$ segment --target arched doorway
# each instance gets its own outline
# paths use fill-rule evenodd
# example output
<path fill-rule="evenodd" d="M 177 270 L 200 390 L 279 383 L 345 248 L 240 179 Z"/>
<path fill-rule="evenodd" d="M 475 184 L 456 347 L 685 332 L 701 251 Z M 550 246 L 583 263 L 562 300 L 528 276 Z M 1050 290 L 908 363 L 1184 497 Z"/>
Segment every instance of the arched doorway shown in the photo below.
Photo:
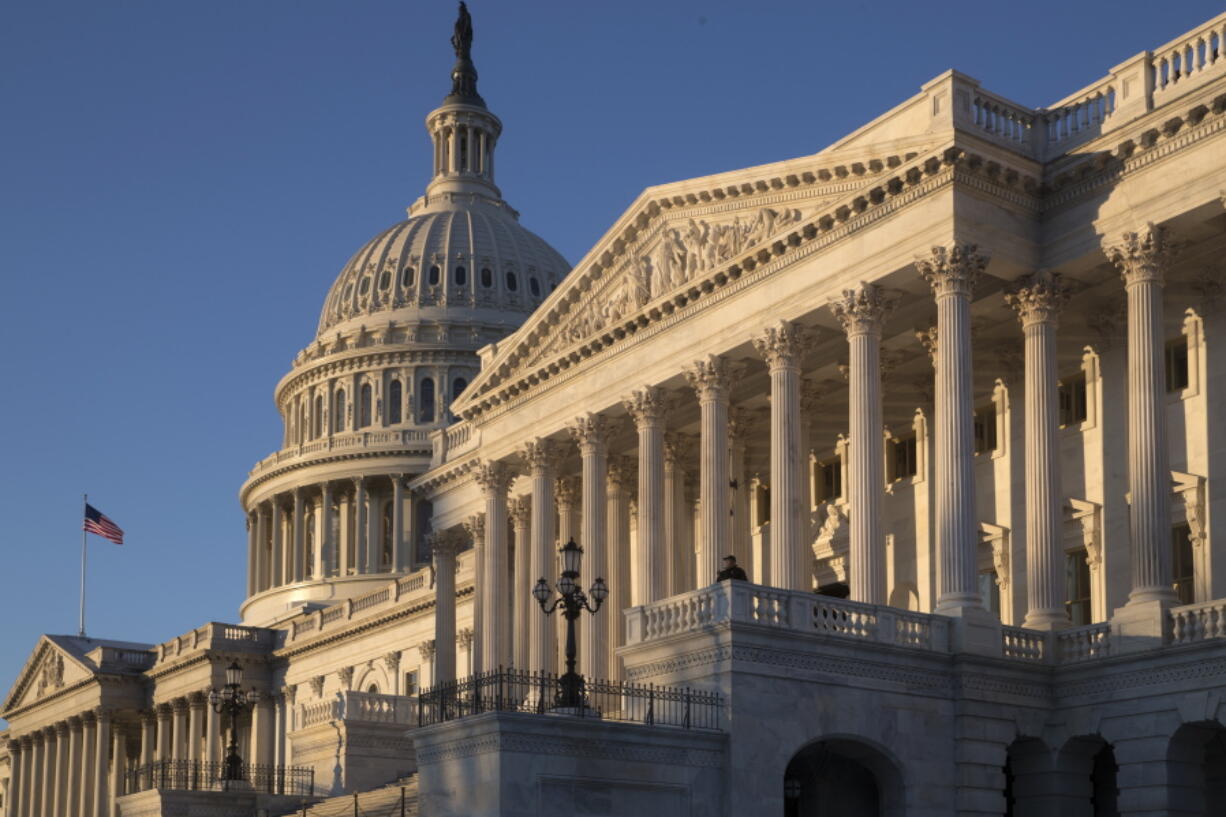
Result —
<path fill-rule="evenodd" d="M 856 740 L 831 738 L 812 743 L 800 750 L 788 764 L 783 783 L 784 789 L 785 817 L 901 817 L 903 810 L 903 790 L 901 778 L 897 765 L 881 751 Z"/>
<path fill-rule="evenodd" d="M 1221 814 L 1222 803 L 1226 803 L 1226 727 L 1214 720 L 1182 725 L 1173 736 L 1168 749 L 1168 814 L 1180 817 L 1209 817 Z"/>

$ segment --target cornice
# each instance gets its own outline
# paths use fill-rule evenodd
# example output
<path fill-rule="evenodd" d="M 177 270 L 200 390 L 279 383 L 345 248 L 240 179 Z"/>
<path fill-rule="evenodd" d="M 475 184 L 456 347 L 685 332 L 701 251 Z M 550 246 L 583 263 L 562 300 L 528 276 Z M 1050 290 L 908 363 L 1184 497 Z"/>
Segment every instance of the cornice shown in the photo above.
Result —
<path fill-rule="evenodd" d="M 240 501 L 244 503 L 250 493 L 269 481 L 296 471 L 321 465 L 364 460 L 387 458 L 396 460 L 395 467 L 404 470 L 413 470 L 413 465 L 424 465 L 426 471 L 433 453 L 432 444 L 427 440 L 418 448 L 407 447 L 399 449 L 379 451 L 361 451 L 345 453 L 329 452 L 329 455 L 285 464 L 266 472 L 250 476 L 239 490 Z M 406 466 L 403 462 L 404 457 L 425 457 L 425 462 Z M 343 477 L 332 477 L 337 480 Z"/>
<path fill-rule="evenodd" d="M 285 411 L 285 397 L 333 378 L 362 373 L 368 370 L 400 365 L 417 365 L 443 363 L 467 363 L 476 367 L 478 360 L 476 350 L 441 346 L 430 348 L 385 346 L 363 347 L 338 353 L 315 361 L 301 364 L 301 368 L 290 372 L 275 386 L 274 399 L 279 409 Z"/>

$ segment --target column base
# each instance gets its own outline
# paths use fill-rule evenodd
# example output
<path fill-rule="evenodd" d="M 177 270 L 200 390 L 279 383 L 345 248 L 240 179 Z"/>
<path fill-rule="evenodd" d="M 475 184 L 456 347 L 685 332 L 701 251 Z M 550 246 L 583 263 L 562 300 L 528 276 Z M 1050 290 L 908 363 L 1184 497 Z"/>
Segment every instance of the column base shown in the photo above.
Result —
<path fill-rule="evenodd" d="M 1062 630 L 1071 628 L 1072 624 L 1066 612 L 1062 609 L 1056 610 L 1039 610 L 1028 612 L 1021 626 L 1027 629 L 1046 631 Z"/>
<path fill-rule="evenodd" d="M 1111 628 L 1111 646 L 1114 653 L 1128 653 L 1152 649 L 1162 646 L 1168 639 L 1170 632 L 1170 618 L 1167 612 L 1177 604 L 1177 600 L 1165 598 L 1150 600 L 1132 599 L 1124 606 L 1115 610 L 1110 620 Z"/>
<path fill-rule="evenodd" d="M 937 614 L 943 615 L 952 619 L 950 631 L 950 646 L 952 651 L 997 657 L 1001 657 L 1003 648 L 1001 624 L 997 616 L 980 606 L 965 604 L 936 610 Z"/>

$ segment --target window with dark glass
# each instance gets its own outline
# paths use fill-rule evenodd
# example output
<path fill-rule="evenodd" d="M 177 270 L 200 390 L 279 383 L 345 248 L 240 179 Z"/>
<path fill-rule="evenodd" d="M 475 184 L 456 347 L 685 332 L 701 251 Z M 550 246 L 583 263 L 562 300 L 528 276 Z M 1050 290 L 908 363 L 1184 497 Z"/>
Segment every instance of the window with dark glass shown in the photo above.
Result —
<path fill-rule="evenodd" d="M 465 286 L 467 282 L 467 272 L 465 266 L 457 266 L 454 268 L 453 279 L 456 286 Z"/>
<path fill-rule="evenodd" d="M 306 511 L 304 518 L 305 531 L 304 538 L 304 557 L 303 572 L 305 578 L 312 578 L 313 574 L 315 559 L 315 512 L 313 506 Z"/>
<path fill-rule="evenodd" d="M 351 283 L 346 285 L 343 296 L 343 300 L 347 301 L 351 299 L 353 290 L 353 285 Z"/>
<path fill-rule="evenodd" d="M 365 427 L 370 426 L 372 422 L 372 407 L 373 399 L 371 385 L 365 384 L 361 387 L 360 394 L 360 404 L 359 408 L 360 416 L 360 426 Z"/>
<path fill-rule="evenodd" d="M 974 414 L 974 429 L 975 453 L 979 454 L 994 451 L 997 447 L 997 434 L 996 407 L 993 402 L 978 408 Z"/>
<path fill-rule="evenodd" d="M 481 270 L 480 275 L 481 286 L 485 288 L 489 288 L 493 286 L 493 274 L 491 269 L 487 267 L 483 267 Z"/>
<path fill-rule="evenodd" d="M 390 270 L 385 270 L 380 274 L 379 285 L 379 289 L 386 289 L 390 286 L 391 278 L 391 274 Z"/>
<path fill-rule="evenodd" d="M 344 391 L 337 391 L 335 399 L 335 414 L 333 422 L 333 426 L 334 430 L 339 431 L 345 430 L 346 422 L 346 400 Z"/>
<path fill-rule="evenodd" d="M 435 385 L 433 379 L 428 377 L 421 380 L 419 391 L 419 402 L 418 422 L 433 422 L 435 418 Z"/>
<path fill-rule="evenodd" d="M 825 501 L 837 499 L 842 495 L 841 476 L 841 466 L 837 459 L 828 463 L 817 463 L 816 482 L 818 489 L 817 501 Z"/>
<path fill-rule="evenodd" d="M 457 377 L 453 379 L 452 390 L 452 400 L 456 399 L 463 391 L 467 385 L 466 379 L 462 377 Z"/>
<path fill-rule="evenodd" d="M 316 395 L 314 402 L 313 420 L 314 436 L 316 438 L 322 437 L 324 433 L 323 427 L 324 401 L 322 395 Z"/>
<path fill-rule="evenodd" d="M 359 295 L 365 295 L 369 292 L 371 281 L 369 276 L 362 277 L 359 287 Z"/>
<path fill-rule="evenodd" d="M 1177 392 L 1187 388 L 1189 384 L 1189 368 L 1187 338 L 1182 336 L 1166 345 L 1165 361 L 1166 377 L 1166 392 Z"/>
<path fill-rule="evenodd" d="M 1173 586 L 1182 604 L 1193 604 L 1195 600 L 1194 585 L 1194 577 L 1193 550 L 1189 527 L 1185 522 L 1172 527 L 1171 541 L 1172 547 Z"/>
<path fill-rule="evenodd" d="M 533 277 L 529 279 L 529 287 L 531 295 L 535 297 L 539 297 L 541 293 L 541 289 L 540 284 L 537 278 Z"/>
<path fill-rule="evenodd" d="M 978 587 L 980 595 L 986 608 L 999 618 L 1001 611 L 1000 589 L 997 580 L 997 574 L 995 570 L 988 570 L 978 573 Z"/>
<path fill-rule="evenodd" d="M 418 671 L 411 671 L 404 674 L 404 687 L 401 694 L 407 696 L 415 696 L 418 692 Z"/>
<path fill-rule="evenodd" d="M 518 290 L 518 283 L 516 274 L 509 270 L 506 274 L 506 286 L 509 291 L 514 292 Z"/>
<path fill-rule="evenodd" d="M 1061 427 L 1068 427 L 1077 425 L 1085 421 L 1087 417 L 1087 396 L 1085 375 L 1083 371 L 1077 374 L 1061 379 L 1058 390 L 1058 401 Z"/>
<path fill-rule="evenodd" d="M 918 470 L 917 463 L 917 442 L 914 435 L 907 438 L 890 441 L 890 462 L 891 468 L 888 477 L 891 482 L 897 481 L 907 478 L 916 476 Z"/>
<path fill-rule="evenodd" d="M 392 380 L 389 385 L 388 394 L 388 401 L 387 422 L 390 424 L 397 424 L 401 422 L 402 412 L 402 386 L 400 380 Z"/>
<path fill-rule="evenodd" d="M 437 285 L 440 280 L 440 269 L 438 265 L 433 265 L 429 268 L 428 279 L 430 285 Z"/>
<path fill-rule="evenodd" d="M 393 553 L 393 505 L 390 501 L 384 504 L 381 522 L 381 567 L 386 570 L 391 568 Z"/>
<path fill-rule="evenodd" d="M 403 271 L 401 277 L 401 283 L 402 287 L 411 287 L 415 281 L 415 270 L 412 266 L 408 266 Z"/>
<path fill-rule="evenodd" d="M 1080 548 L 1066 553 L 1065 575 L 1066 609 L 1073 625 L 1078 626 L 1092 623 L 1090 572 L 1086 549 Z"/>

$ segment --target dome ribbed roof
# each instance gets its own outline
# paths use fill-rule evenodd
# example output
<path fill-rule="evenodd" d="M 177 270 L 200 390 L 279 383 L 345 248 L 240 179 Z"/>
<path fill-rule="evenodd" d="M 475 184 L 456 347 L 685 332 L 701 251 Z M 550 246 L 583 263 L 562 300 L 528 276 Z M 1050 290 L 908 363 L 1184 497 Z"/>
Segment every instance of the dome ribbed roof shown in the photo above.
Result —
<path fill-rule="evenodd" d="M 319 335 L 349 320 L 378 317 L 399 322 L 445 318 L 517 326 L 527 317 L 571 268 L 564 258 L 536 234 L 521 226 L 509 208 L 476 197 L 460 205 L 424 212 L 396 224 L 371 239 L 346 264 L 327 295 L 319 324 Z"/>

